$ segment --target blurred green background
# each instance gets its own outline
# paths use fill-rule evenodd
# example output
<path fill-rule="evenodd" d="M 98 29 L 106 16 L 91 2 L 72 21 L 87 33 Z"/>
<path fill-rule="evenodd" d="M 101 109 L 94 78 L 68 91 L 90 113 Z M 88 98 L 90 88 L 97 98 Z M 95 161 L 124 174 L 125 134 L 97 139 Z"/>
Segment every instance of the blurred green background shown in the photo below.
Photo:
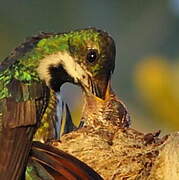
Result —
<path fill-rule="evenodd" d="M 55 32 L 64 32 L 76 29 L 92 26 L 103 29 L 110 33 L 115 40 L 117 49 L 116 66 L 115 72 L 113 76 L 113 86 L 115 90 L 128 107 L 132 118 L 132 126 L 144 132 L 153 131 L 160 129 L 165 133 L 173 131 L 179 130 L 179 49 L 179 0 L 149 0 L 151 1 L 137 0 L 133 1 L 119 0 L 57 0 L 50 1 L 46 0 L 16 0 L 12 1 L 8 0 L 4 1 L 0 0 L 0 60 L 4 59 L 10 52 L 14 48 L 27 37 L 39 33 L 40 31 Z M 78 119 L 80 114 L 82 101 L 79 95 L 79 89 L 74 87 L 64 85 L 63 92 L 66 99 L 71 105 L 73 113 L 73 118 Z"/>

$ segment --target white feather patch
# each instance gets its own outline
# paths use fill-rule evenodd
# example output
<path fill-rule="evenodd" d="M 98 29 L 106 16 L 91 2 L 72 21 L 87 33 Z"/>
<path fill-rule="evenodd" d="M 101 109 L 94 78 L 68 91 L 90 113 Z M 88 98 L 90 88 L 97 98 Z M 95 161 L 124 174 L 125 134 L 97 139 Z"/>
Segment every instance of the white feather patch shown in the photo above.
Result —
<path fill-rule="evenodd" d="M 39 75 L 40 79 L 45 81 L 48 86 L 51 78 L 49 72 L 49 67 L 51 66 L 56 67 L 60 65 L 61 64 L 70 76 L 74 78 L 74 80 L 76 83 L 81 79 L 83 79 L 83 83 L 88 87 L 87 74 L 91 75 L 91 73 L 87 71 L 85 67 L 83 65 L 83 67 L 78 64 L 68 52 L 58 52 L 58 53 L 46 56 L 46 57 L 41 60 L 39 66 L 38 65 L 37 71 Z"/>

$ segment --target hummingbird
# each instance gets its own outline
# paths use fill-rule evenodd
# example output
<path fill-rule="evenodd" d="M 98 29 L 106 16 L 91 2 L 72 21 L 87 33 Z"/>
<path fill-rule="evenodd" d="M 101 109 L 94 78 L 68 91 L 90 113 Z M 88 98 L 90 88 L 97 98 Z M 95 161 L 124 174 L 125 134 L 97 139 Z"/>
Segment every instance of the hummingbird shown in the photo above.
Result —
<path fill-rule="evenodd" d="M 42 142 L 46 142 L 52 138 L 57 137 L 57 131 L 55 126 L 58 125 L 58 115 L 56 114 L 57 102 L 57 95 L 60 91 L 61 86 L 66 82 L 74 83 L 80 86 L 83 90 L 86 102 L 84 107 L 81 121 L 86 126 L 91 126 L 95 128 L 108 127 L 108 129 L 115 127 L 128 127 L 130 123 L 130 119 L 125 106 L 116 96 L 111 89 L 111 83 L 110 79 L 115 67 L 115 44 L 111 36 L 104 31 L 93 28 L 87 28 L 64 33 L 42 33 L 29 39 L 18 47 L 6 58 L 0 63 L 0 147 L 0 179 L 13 180 L 24 178 L 30 150 L 31 150 L 33 138 Z"/>
<path fill-rule="evenodd" d="M 48 56 L 41 63 L 39 67 L 39 72 L 41 77 L 45 77 L 45 79 L 49 79 L 49 74 L 47 74 L 41 66 L 47 66 L 50 70 L 51 75 L 55 79 L 52 84 L 53 88 L 57 90 L 63 83 L 68 82 L 78 85 L 82 88 L 83 93 L 85 101 L 83 109 L 81 121 L 84 126 L 89 126 L 95 129 L 99 129 L 103 128 L 109 129 L 122 128 L 129 127 L 130 123 L 130 116 L 126 107 L 122 101 L 120 100 L 112 89 L 111 84 L 111 75 L 113 74 L 115 66 L 115 60 L 116 50 L 115 43 L 113 39 L 108 33 L 98 29 L 94 28 L 88 28 L 86 29 L 78 30 L 66 34 L 62 34 L 63 48 L 56 53 Z M 50 39 L 44 39 L 42 45 L 48 47 L 53 44 Z M 60 72 L 64 74 L 60 76 Z M 51 64 L 52 60 L 54 64 Z M 60 80 L 61 84 L 59 82 Z"/>

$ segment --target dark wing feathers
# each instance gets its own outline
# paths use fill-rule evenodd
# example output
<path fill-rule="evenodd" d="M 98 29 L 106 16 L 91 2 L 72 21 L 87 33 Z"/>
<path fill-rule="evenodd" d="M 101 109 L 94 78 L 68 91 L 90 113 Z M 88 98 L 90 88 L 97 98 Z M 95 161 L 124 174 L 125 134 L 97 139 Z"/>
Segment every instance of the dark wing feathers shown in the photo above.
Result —
<path fill-rule="evenodd" d="M 55 180 L 61 179 L 74 180 L 91 180 L 93 179 L 98 180 L 102 180 L 102 177 L 98 174 L 91 168 L 84 163 L 79 160 L 71 155 L 53 147 L 39 142 L 33 142 L 33 144 L 31 152 L 31 158 L 41 164 L 48 172 L 50 174 L 54 177 Z"/>
<path fill-rule="evenodd" d="M 38 35 L 34 36 L 33 36 L 29 38 L 27 38 L 25 42 L 21 44 L 12 51 L 11 54 L 2 61 L 1 60 L 0 67 L 0 72 L 1 72 L 8 68 L 12 65 L 20 58 L 26 54 L 28 52 L 30 52 L 41 39 L 51 37 L 53 35 L 55 35 L 55 33 L 47 33 L 43 32 Z"/>
<path fill-rule="evenodd" d="M 32 138 L 34 131 L 34 127 L 28 127 L 28 132 L 30 133 L 27 133 L 27 127 L 20 127 L 18 128 L 14 128 L 10 130 L 8 129 L 10 128 L 4 128 L 2 129 L 2 133 L 0 137 L 0 179 L 5 180 L 19 180 L 19 176 L 23 174 L 27 160 L 30 149 L 31 148 Z"/>
<path fill-rule="evenodd" d="M 12 86 L 8 89 L 11 93 L 11 97 L 7 98 L 5 98 L 0 102 L 4 101 L 4 104 L 6 107 L 2 113 L 3 113 L 3 119 L 2 123 L 4 127 L 7 127 L 12 128 L 30 125 L 34 125 L 37 124 L 37 121 L 40 120 L 48 104 L 49 96 L 49 89 L 44 85 L 40 83 L 34 83 L 29 86 L 24 84 L 17 80 L 13 80 L 10 84 Z"/>
<path fill-rule="evenodd" d="M 7 98 L 6 101 L 7 110 L 6 114 L 3 115 L 3 127 L 6 128 L 13 128 L 30 125 L 35 125 L 37 121 L 36 120 L 36 111 L 35 100 L 33 100 L 18 102 L 15 101 L 11 98 Z"/>
<path fill-rule="evenodd" d="M 2 99 L 0 102 L 1 106 L 0 112 L 2 113 L 0 119 L 0 162 L 0 179 L 5 180 L 17 180 L 22 179 L 22 176 L 24 176 L 25 168 L 27 163 L 29 152 L 31 148 L 33 136 L 37 127 L 41 117 L 47 105 L 48 101 L 49 90 L 41 84 L 37 86 L 33 85 L 28 87 L 25 84 L 16 82 L 11 88 L 12 91 L 18 91 L 18 93 L 14 93 L 12 97 Z M 17 102 L 16 100 L 22 97 L 24 98 L 26 96 L 27 100 Z M 29 91 L 29 88 L 33 87 L 38 89 Z"/>
<path fill-rule="evenodd" d="M 47 91 L 47 87 L 41 83 L 39 82 L 34 82 L 29 85 L 25 84 L 18 80 L 14 78 L 8 84 L 7 86 L 9 94 L 10 94 L 14 101 L 18 102 L 20 101 L 24 101 L 34 99 L 34 100 L 37 99 L 42 98 L 44 95 L 44 91 Z"/>

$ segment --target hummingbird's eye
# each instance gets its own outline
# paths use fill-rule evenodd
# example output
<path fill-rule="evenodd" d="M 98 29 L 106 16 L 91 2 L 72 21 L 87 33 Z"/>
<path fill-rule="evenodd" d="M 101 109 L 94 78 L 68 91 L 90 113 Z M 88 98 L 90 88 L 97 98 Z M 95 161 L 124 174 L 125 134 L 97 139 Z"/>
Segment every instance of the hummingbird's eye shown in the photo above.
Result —
<path fill-rule="evenodd" d="M 87 55 L 87 57 L 86 58 L 88 62 L 92 63 L 97 60 L 98 56 L 98 51 L 94 49 L 89 49 Z"/>

